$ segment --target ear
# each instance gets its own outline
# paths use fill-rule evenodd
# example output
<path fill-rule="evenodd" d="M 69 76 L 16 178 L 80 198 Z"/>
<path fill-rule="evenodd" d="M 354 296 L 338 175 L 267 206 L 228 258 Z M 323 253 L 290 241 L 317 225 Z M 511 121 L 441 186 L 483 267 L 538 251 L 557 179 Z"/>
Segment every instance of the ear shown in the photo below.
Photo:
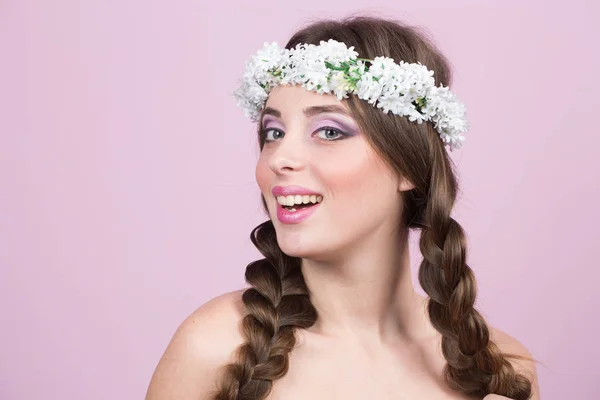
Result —
<path fill-rule="evenodd" d="M 415 185 L 406 178 L 404 176 L 400 176 L 398 182 L 398 191 L 402 192 L 411 190 L 415 188 Z"/>

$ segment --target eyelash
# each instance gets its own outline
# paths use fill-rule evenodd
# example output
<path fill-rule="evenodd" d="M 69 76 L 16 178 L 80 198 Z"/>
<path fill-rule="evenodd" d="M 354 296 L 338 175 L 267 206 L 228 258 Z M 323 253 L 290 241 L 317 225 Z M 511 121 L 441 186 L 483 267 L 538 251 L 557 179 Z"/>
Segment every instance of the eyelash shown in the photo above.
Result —
<path fill-rule="evenodd" d="M 320 132 L 324 130 L 330 130 L 334 131 L 339 134 L 337 138 L 333 139 L 321 139 L 327 141 L 334 141 L 341 140 L 349 136 L 349 135 L 340 129 L 328 126 L 324 126 L 314 132 Z M 260 136 L 264 139 L 265 142 L 272 142 L 278 139 L 270 140 L 265 139 L 269 131 L 278 131 L 283 133 L 283 131 L 277 128 L 261 128 L 259 131 Z"/>

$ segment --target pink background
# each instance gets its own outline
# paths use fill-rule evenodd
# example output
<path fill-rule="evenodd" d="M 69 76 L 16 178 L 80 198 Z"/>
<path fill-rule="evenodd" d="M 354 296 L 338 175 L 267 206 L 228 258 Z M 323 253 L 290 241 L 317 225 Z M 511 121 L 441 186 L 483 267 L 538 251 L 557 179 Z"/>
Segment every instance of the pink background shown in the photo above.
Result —
<path fill-rule="evenodd" d="M 543 399 L 600 399 L 600 319 L 598 247 L 600 215 L 599 110 L 598 2 L 594 1 L 374 1 L 363 0 L 226 2 L 123 0 L 2 1 L 0 10 L 0 400 L 42 399 L 142 399 L 154 368 L 178 324 L 199 305 L 218 294 L 241 287 L 245 265 L 258 256 L 248 238 L 252 228 L 264 219 L 253 172 L 257 153 L 251 126 L 230 96 L 249 56 L 267 40 L 284 44 L 293 31 L 312 17 L 341 16 L 359 10 L 397 17 L 428 28 L 455 66 L 455 91 L 468 106 L 471 129 L 465 147 L 452 155 L 459 167 L 462 191 L 455 215 L 469 235 L 470 265 L 475 269 L 480 287 L 479 305 L 491 323 L 521 340 L 542 364 L 538 367 Z M 413 246 L 413 263 L 416 268 L 420 256 Z"/>

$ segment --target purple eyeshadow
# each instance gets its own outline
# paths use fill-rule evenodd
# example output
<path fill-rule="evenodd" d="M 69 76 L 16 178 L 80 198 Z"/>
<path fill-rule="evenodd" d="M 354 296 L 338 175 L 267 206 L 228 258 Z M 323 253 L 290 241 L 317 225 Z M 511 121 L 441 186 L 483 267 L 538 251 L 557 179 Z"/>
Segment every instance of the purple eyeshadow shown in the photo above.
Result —
<path fill-rule="evenodd" d="M 334 119 L 328 118 L 324 118 L 326 119 L 321 119 L 314 122 L 311 129 L 313 131 L 327 127 L 335 128 L 340 130 L 344 132 L 347 136 L 353 136 L 359 133 L 359 129 L 354 126 L 349 124 L 343 123 Z M 267 129 L 278 128 L 283 129 L 283 127 L 279 120 L 274 118 L 270 118 L 269 116 L 265 116 L 262 121 L 261 124 L 262 129 Z"/>
<path fill-rule="evenodd" d="M 315 124 L 315 130 L 319 128 L 323 128 L 328 126 L 330 127 L 339 129 L 348 135 L 353 136 L 357 134 L 357 128 L 349 126 L 340 122 L 334 120 L 328 119 L 324 119 L 326 120 L 321 120 Z"/>

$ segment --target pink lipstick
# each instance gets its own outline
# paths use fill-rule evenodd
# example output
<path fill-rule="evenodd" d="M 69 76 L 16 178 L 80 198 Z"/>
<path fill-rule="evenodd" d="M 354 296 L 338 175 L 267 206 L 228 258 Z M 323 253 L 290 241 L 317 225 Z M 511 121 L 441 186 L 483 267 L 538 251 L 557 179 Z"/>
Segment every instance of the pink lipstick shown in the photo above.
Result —
<path fill-rule="evenodd" d="M 296 224 L 305 220 L 314 213 L 321 203 L 322 197 L 320 194 L 312 190 L 297 186 L 275 186 L 272 190 L 273 195 L 277 198 L 278 197 L 285 196 L 287 201 L 292 195 L 296 201 L 297 200 L 296 196 L 302 196 L 302 200 L 301 204 L 296 202 L 292 205 L 282 205 L 277 200 L 277 216 L 279 221 L 286 224 Z M 307 203 L 305 200 L 307 195 L 311 197 Z"/>

